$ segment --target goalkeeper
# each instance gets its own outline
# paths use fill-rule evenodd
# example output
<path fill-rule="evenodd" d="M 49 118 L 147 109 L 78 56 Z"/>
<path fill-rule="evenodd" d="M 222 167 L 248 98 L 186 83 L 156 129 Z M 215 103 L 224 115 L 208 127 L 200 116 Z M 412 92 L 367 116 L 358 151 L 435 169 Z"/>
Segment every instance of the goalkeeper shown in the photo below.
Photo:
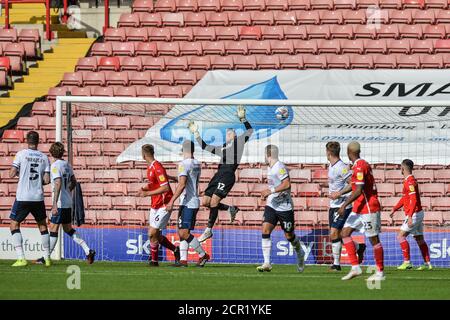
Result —
<path fill-rule="evenodd" d="M 235 182 L 235 173 L 241 160 L 245 144 L 249 139 L 253 132 L 252 127 L 246 118 L 246 109 L 242 106 L 238 106 L 237 111 L 237 115 L 240 121 L 245 126 L 246 130 L 242 135 L 237 136 L 235 130 L 231 128 L 226 130 L 226 142 L 221 146 L 214 146 L 206 144 L 201 137 L 198 129 L 198 125 L 192 121 L 187 126 L 203 150 L 209 151 L 213 154 L 220 156 L 220 162 L 217 173 L 214 175 L 206 189 L 203 201 L 203 205 L 210 208 L 208 224 L 203 234 L 199 237 L 199 241 L 202 242 L 213 236 L 212 229 L 218 216 L 219 210 L 227 210 L 231 216 L 231 222 L 233 222 L 239 209 L 237 207 L 221 203 L 231 190 Z"/>

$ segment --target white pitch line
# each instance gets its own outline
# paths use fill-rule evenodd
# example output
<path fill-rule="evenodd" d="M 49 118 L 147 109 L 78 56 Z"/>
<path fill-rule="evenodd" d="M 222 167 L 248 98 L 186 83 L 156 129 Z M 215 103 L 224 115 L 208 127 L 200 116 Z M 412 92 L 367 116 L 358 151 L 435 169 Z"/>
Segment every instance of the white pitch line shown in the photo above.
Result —
<path fill-rule="evenodd" d="M 269 274 L 268 277 L 285 278 L 296 278 L 325 279 L 323 278 L 339 279 L 340 275 L 334 274 L 308 275 L 307 273 L 287 274 L 277 274 L 276 271 Z M 86 275 L 107 276 L 111 275 L 122 276 L 135 276 L 146 277 L 153 274 L 151 271 L 143 273 L 139 272 L 104 271 L 106 272 L 98 271 L 85 271 L 81 270 L 81 275 Z M 224 276 L 238 278 L 246 277 L 247 278 L 259 278 L 265 276 L 261 273 L 249 274 L 236 274 L 212 272 L 196 273 L 192 271 L 188 274 L 196 274 L 199 276 Z M 433 280 L 442 281 L 440 280 L 450 281 L 450 278 L 440 277 L 414 277 L 410 276 L 402 277 L 398 277 L 387 274 L 386 276 L 387 280 L 391 279 L 398 280 Z M 1 274 L 14 273 L 20 273 L 24 274 L 32 272 L 33 273 L 39 273 L 43 276 L 42 270 L 20 270 L 14 271 L 2 270 Z M 186 276 L 187 272 L 182 272 L 164 271 L 164 274 L 182 277 Z M 51 272 L 50 269 L 48 275 L 63 274 L 67 274 L 64 272 Z M 364 279 L 366 275 L 362 275 L 360 278 Z M 367 277 L 371 275 L 368 273 Z"/>

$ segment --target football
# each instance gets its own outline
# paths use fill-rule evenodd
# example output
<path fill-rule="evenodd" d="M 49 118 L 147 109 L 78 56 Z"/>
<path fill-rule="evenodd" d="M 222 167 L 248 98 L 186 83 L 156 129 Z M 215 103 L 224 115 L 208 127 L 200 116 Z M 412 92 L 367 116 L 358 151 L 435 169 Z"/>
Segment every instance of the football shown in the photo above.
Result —
<path fill-rule="evenodd" d="M 283 106 L 282 107 L 278 107 L 275 112 L 275 114 L 276 118 L 280 121 L 285 121 L 289 116 L 289 109 Z"/>

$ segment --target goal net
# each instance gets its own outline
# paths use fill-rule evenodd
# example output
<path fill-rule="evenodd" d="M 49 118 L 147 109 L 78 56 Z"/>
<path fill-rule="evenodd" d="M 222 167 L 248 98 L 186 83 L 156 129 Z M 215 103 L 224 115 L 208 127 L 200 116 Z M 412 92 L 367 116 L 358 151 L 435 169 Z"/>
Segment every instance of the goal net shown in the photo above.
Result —
<path fill-rule="evenodd" d="M 191 121 L 197 122 L 201 137 L 208 144 L 221 147 L 226 141 L 226 130 L 232 127 L 237 135 L 244 134 L 245 128 L 236 115 L 238 105 L 246 108 L 246 118 L 254 130 L 245 146 L 236 176 L 236 184 L 222 203 L 238 206 L 240 210 L 234 222 L 230 222 L 229 213 L 221 211 L 213 231 L 213 237 L 203 244 L 215 263 L 258 263 L 262 261 L 261 240 L 261 226 L 265 203 L 260 196 L 267 185 L 264 149 L 267 144 L 278 145 L 280 152 L 279 157 L 288 167 L 291 180 L 291 190 L 295 211 L 295 232 L 300 239 L 309 264 L 328 264 L 332 262 L 331 245 L 329 235 L 329 206 L 328 165 L 325 146 L 330 140 L 341 143 L 341 157 L 344 162 L 349 163 L 345 148 L 350 141 L 359 141 L 362 149 L 361 156 L 371 164 L 382 208 L 381 216 L 382 226 L 381 241 L 384 247 L 386 265 L 398 265 L 402 260 L 402 254 L 397 238 L 398 231 L 404 219 L 404 212 L 398 211 L 391 219 L 389 212 L 401 197 L 403 177 L 400 171 L 400 163 L 405 157 L 415 162 L 414 176 L 418 179 L 422 202 L 425 212 L 425 238 L 429 245 L 432 262 L 435 266 L 450 267 L 448 255 L 450 228 L 450 108 L 442 102 L 337 101 L 333 103 L 320 101 L 262 100 L 171 99 L 88 97 L 57 97 L 57 139 L 69 146 L 69 157 L 82 188 L 86 213 L 86 223 L 78 229 L 85 240 L 97 251 L 99 260 L 127 261 L 148 260 L 149 244 L 147 233 L 150 199 L 137 197 L 138 190 L 146 184 L 146 164 L 141 157 L 141 145 L 149 143 L 154 145 L 156 159 L 163 163 L 170 176 L 177 177 L 177 163 L 182 160 L 181 144 L 185 139 L 195 140 L 186 126 Z M 202 163 L 199 191 L 202 195 L 217 169 L 220 157 L 203 150 L 196 141 L 195 157 Z M 272 235 L 272 262 L 284 264 L 295 263 L 295 252 L 278 226 Z M 82 258 L 84 254 L 67 236 L 63 244 L 63 257 L 68 258 Z M 169 226 L 163 233 L 173 242 L 178 243 L 177 226 L 178 211 L 173 211 Z M 193 233 L 197 236 L 203 233 L 210 211 L 202 206 L 197 216 L 197 226 Z M 364 264 L 374 264 L 371 246 L 360 233 L 353 233 L 354 240 L 367 243 L 368 247 Z M 411 238 L 412 263 L 422 264 L 420 251 Z M 168 261 L 173 260 L 172 252 L 161 250 L 161 259 Z M 189 260 L 197 260 L 196 254 L 192 250 L 189 254 Z M 342 263 L 348 263 L 346 253 L 343 248 Z M 171 188 L 175 189 L 176 181 L 171 181 Z"/>

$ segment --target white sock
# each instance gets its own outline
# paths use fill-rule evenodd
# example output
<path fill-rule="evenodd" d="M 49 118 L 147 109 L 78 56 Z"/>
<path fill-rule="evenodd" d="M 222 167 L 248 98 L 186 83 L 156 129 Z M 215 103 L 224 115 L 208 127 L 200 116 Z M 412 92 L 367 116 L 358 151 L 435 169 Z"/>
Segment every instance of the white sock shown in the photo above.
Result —
<path fill-rule="evenodd" d="M 52 253 L 55 247 L 58 240 L 58 235 L 57 231 L 55 237 L 51 231 L 50 236 L 50 254 Z"/>
<path fill-rule="evenodd" d="M 73 233 L 72 238 L 74 242 L 81 246 L 85 253 L 85 255 L 88 255 L 90 250 L 90 249 L 84 240 L 77 235 L 77 233 Z"/>
<path fill-rule="evenodd" d="M 270 260 L 272 243 L 271 238 L 262 238 L 262 248 L 264 260 L 264 264 L 270 264 Z"/>
<path fill-rule="evenodd" d="M 41 240 L 44 251 L 43 257 L 45 258 L 43 259 L 49 259 L 50 255 L 50 237 L 48 231 L 45 231 L 45 233 L 41 233 Z"/>
<path fill-rule="evenodd" d="M 199 255 L 199 257 L 203 257 L 205 254 L 205 252 L 201 245 L 196 237 L 192 237 L 194 238 L 189 242 L 189 246 L 195 250 Z"/>
<path fill-rule="evenodd" d="M 208 227 L 207 227 L 204 232 L 206 233 L 207 232 L 212 232 L 212 228 Z"/>
<path fill-rule="evenodd" d="M 332 252 L 334 260 L 333 264 L 336 265 L 340 265 L 340 259 L 342 247 L 342 245 L 341 241 L 336 241 L 338 242 L 332 242 Z"/>
<path fill-rule="evenodd" d="M 186 240 L 182 240 L 180 243 L 180 260 L 185 261 L 187 261 L 188 255 L 188 251 L 189 245 L 187 241 Z"/>
<path fill-rule="evenodd" d="M 21 260 L 25 259 L 25 257 L 23 249 L 23 244 L 22 246 L 23 241 L 22 236 L 20 230 L 19 231 L 12 234 L 12 241 L 17 255 L 19 260 Z"/>

